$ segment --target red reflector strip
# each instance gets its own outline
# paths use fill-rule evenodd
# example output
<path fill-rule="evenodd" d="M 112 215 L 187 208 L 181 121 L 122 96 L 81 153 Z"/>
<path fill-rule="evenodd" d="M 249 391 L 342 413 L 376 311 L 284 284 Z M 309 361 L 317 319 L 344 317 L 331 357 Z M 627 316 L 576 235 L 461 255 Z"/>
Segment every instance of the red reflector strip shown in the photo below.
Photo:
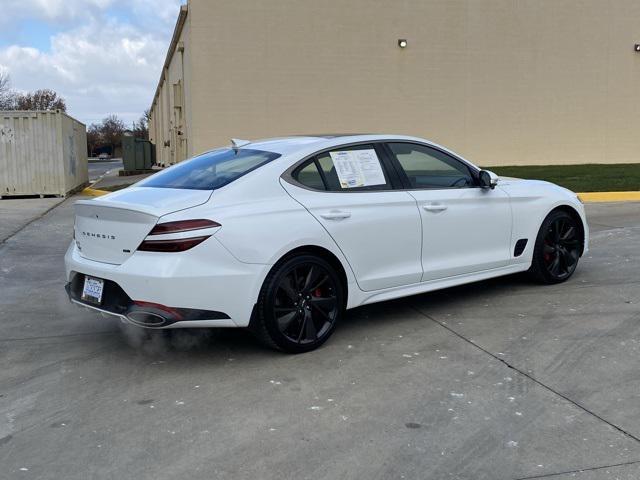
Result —
<path fill-rule="evenodd" d="M 176 320 L 182 320 L 183 318 L 182 314 L 176 309 L 164 305 L 151 302 L 141 301 L 135 300 L 133 303 L 137 306 L 143 308 L 149 308 L 159 310 L 168 313 Z"/>
<path fill-rule="evenodd" d="M 205 219 L 194 219 L 192 220 L 185 220 L 162 223 L 155 225 L 149 234 L 150 235 L 156 235 L 183 232 L 208 228 L 220 227 L 221 225 L 217 222 Z"/>
<path fill-rule="evenodd" d="M 197 237 L 181 239 L 161 240 L 146 240 L 142 242 L 138 248 L 139 251 L 160 252 L 180 252 L 188 250 L 203 242 L 205 240 L 211 236 L 200 236 L 202 237 Z"/>

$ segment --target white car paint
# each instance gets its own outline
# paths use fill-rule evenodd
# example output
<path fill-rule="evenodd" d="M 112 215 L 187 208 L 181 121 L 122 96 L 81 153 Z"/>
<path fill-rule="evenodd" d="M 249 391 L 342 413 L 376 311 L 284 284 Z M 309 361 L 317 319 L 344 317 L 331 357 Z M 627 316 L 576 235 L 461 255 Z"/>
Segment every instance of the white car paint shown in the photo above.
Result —
<path fill-rule="evenodd" d="M 339 192 L 320 195 L 316 192 L 292 185 L 282 180 L 282 185 L 291 196 L 300 202 L 326 230 L 331 236 L 347 259 L 353 271 L 360 290 L 369 291 L 421 282 L 422 273 L 421 260 L 422 234 L 420 213 L 416 207 L 416 200 L 409 193 L 402 191 L 360 192 L 343 193 Z M 350 215 L 344 219 L 339 216 Z"/>
<path fill-rule="evenodd" d="M 422 265 L 423 269 L 422 282 L 447 277 L 507 266 L 511 258 L 512 246 L 510 231 L 512 222 L 512 215 L 509 196 L 501 189 L 460 188 L 460 189 L 426 190 L 415 190 L 410 193 L 417 200 L 422 217 L 423 235 Z"/>
<path fill-rule="evenodd" d="M 288 137 L 258 141 L 239 147 L 275 152 L 282 156 L 214 191 L 146 187 L 147 179 L 127 189 L 94 199 L 76 201 L 75 238 L 64 257 L 68 281 L 77 273 L 113 281 L 132 299 L 174 307 L 224 312 L 229 318 L 203 319 L 177 322 L 162 328 L 199 327 L 247 327 L 263 282 L 274 264 L 289 252 L 300 247 L 315 246 L 331 252 L 341 264 L 347 277 L 347 308 L 527 270 L 531 264 L 535 239 L 543 219 L 557 206 L 569 206 L 579 214 L 585 229 L 585 252 L 588 244 L 588 230 L 583 206 L 574 193 L 547 182 L 502 178 L 495 189 L 468 188 L 353 192 L 316 192 L 289 181 L 285 172 L 315 152 L 361 142 L 406 141 L 437 147 L 477 169 L 474 165 L 440 146 L 416 137 L 386 135 Z M 178 253 L 136 251 L 155 224 L 190 219 L 210 219 L 222 225 L 203 231 L 211 237 L 190 250 Z M 522 255 L 513 257 L 514 242 L 523 237 L 529 241 Z M 156 239 L 193 237 L 191 231 L 152 237 Z M 119 314 L 122 321 L 129 321 L 124 313 Z M 98 306 L 88 306 L 96 310 L 105 310 Z"/>

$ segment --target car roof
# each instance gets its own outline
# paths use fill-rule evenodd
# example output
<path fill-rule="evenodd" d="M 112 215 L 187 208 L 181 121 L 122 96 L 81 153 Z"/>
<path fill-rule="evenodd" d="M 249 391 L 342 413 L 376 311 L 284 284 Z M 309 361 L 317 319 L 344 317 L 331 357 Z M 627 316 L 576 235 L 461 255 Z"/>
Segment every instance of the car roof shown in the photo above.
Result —
<path fill-rule="evenodd" d="M 275 166 L 287 165 L 313 154 L 319 151 L 350 144 L 372 142 L 402 141 L 407 142 L 414 142 L 431 146 L 447 153 L 463 161 L 476 170 L 481 169 L 457 153 L 441 145 L 423 138 L 413 136 L 390 134 L 308 134 L 306 135 L 293 135 L 255 140 L 244 143 L 238 148 L 245 149 L 261 150 L 279 154 L 280 158 L 270 163 Z"/>
<path fill-rule="evenodd" d="M 270 151 L 284 155 L 288 155 L 311 150 L 318 150 L 344 144 L 371 141 L 404 140 L 417 141 L 423 143 L 434 144 L 424 139 L 416 137 L 400 135 L 370 134 L 317 134 L 313 135 L 296 135 L 256 140 L 242 146 L 241 148 Z"/>

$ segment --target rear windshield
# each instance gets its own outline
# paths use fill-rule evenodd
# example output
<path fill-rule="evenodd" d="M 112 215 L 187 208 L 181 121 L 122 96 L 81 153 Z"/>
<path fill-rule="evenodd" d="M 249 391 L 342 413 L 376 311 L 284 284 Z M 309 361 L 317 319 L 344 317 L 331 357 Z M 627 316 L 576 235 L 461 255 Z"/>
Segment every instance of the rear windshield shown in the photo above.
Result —
<path fill-rule="evenodd" d="M 147 180 L 138 184 L 137 186 L 146 187 L 204 190 L 213 190 L 221 187 L 231 182 L 245 174 L 281 156 L 272 152 L 248 149 L 237 149 L 225 148 L 206 153 L 186 161 L 154 175 Z"/>

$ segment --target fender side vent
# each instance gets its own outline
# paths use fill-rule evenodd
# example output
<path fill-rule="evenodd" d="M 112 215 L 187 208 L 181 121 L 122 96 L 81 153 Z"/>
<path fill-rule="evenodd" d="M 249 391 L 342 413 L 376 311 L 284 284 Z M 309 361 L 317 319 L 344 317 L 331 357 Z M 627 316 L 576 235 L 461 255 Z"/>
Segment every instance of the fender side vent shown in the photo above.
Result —
<path fill-rule="evenodd" d="M 521 255 L 525 249 L 528 241 L 527 239 L 519 239 L 516 243 L 514 250 L 514 256 L 517 257 Z"/>

